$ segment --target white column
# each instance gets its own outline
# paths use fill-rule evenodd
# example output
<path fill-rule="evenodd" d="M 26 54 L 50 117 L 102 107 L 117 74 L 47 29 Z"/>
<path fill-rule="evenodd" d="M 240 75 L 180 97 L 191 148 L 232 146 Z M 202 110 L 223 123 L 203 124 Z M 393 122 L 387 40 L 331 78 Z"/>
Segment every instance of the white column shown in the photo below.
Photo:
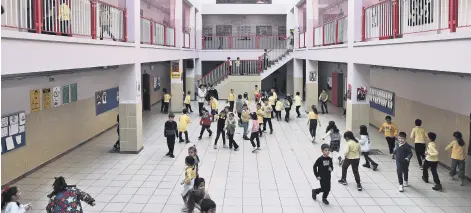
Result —
<path fill-rule="evenodd" d="M 362 0 L 349 0 L 348 3 L 348 31 L 347 29 L 348 35 L 348 46 L 349 48 L 353 48 L 353 44 L 357 41 L 361 41 L 362 29 Z"/>
<path fill-rule="evenodd" d="M 362 88 L 368 90 L 370 83 L 370 66 L 360 64 L 348 63 L 347 93 L 351 93 L 350 98 L 351 99 L 347 98 L 346 130 L 358 130 L 360 125 L 369 125 L 369 102 L 367 97 L 363 100 L 358 99 L 358 90 Z"/>
<path fill-rule="evenodd" d="M 318 18 L 318 10 L 319 0 L 306 0 L 306 14 L 307 20 L 306 25 L 306 47 L 313 47 L 313 28 L 316 24 L 317 26 Z"/>
<path fill-rule="evenodd" d="M 317 105 L 318 105 L 318 61 L 310 60 L 306 60 L 306 75 L 305 73 L 306 79 L 305 78 L 306 84 L 306 101 L 305 99 L 306 106 Z"/>
<path fill-rule="evenodd" d="M 295 94 L 299 91 L 302 97 L 304 93 L 303 89 L 303 60 L 299 59 L 293 59 L 293 80 L 294 88 L 293 93 Z"/>
<path fill-rule="evenodd" d="M 194 68 L 186 68 L 186 92 L 190 91 L 191 93 L 192 100 L 193 100 L 195 91 L 195 84 L 197 81 L 196 77 L 195 79 L 196 70 L 194 65 Z M 189 60 L 193 60 L 193 64 L 195 65 L 195 59 L 191 59 Z"/>
<path fill-rule="evenodd" d="M 171 13 L 173 18 L 174 16 L 175 26 L 175 36 L 176 40 L 175 41 L 176 47 L 180 48 L 183 47 L 183 0 L 172 0 L 175 1 L 174 4 L 171 4 Z"/>
<path fill-rule="evenodd" d="M 196 21 L 196 9 L 193 5 L 190 9 L 190 48 L 192 49 L 196 47 L 195 45 L 196 45 L 195 37 L 196 33 L 196 25 L 195 27 Z"/>
<path fill-rule="evenodd" d="M 195 42 L 196 46 L 196 49 L 200 50 L 201 48 L 202 50 L 202 27 L 202 17 L 201 13 L 197 10 L 196 11 L 196 23 L 195 28 L 196 38 Z"/>
<path fill-rule="evenodd" d="M 299 29 L 300 25 L 299 20 L 299 11 L 297 6 L 294 6 L 294 15 L 293 19 L 294 37 L 294 49 L 298 48 L 299 40 Z"/>
<path fill-rule="evenodd" d="M 139 45 L 141 36 L 140 38 L 141 33 L 140 24 L 141 21 L 140 16 L 140 1 L 132 0 L 126 0 L 127 21 L 126 23 L 127 25 L 127 31 L 128 41 L 134 42 L 134 44 Z"/>
<path fill-rule="evenodd" d="M 171 90 L 170 90 L 172 97 L 170 104 L 170 111 L 173 112 L 181 112 L 183 104 L 183 82 L 182 78 L 183 64 L 183 59 L 181 59 L 177 62 L 179 63 L 179 68 L 180 78 L 175 78 L 171 75 Z"/>

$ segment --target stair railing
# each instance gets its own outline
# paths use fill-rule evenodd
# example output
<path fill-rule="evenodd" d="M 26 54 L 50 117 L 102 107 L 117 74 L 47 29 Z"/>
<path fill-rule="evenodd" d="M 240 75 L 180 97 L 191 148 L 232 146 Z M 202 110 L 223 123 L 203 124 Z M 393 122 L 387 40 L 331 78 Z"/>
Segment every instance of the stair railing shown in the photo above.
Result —
<path fill-rule="evenodd" d="M 293 40 L 293 35 L 285 39 L 286 42 L 281 44 L 274 48 L 266 51 L 260 56 L 258 58 L 259 63 L 258 64 L 258 69 L 259 73 L 260 73 L 267 69 L 271 66 L 275 64 L 277 62 L 281 60 L 286 56 L 294 49 L 293 45 L 290 45 L 292 38 Z"/>
<path fill-rule="evenodd" d="M 228 63 L 227 62 L 223 62 L 223 63 L 215 68 L 205 75 L 200 79 L 200 84 L 209 85 L 216 85 L 227 77 L 229 73 L 228 67 Z"/>

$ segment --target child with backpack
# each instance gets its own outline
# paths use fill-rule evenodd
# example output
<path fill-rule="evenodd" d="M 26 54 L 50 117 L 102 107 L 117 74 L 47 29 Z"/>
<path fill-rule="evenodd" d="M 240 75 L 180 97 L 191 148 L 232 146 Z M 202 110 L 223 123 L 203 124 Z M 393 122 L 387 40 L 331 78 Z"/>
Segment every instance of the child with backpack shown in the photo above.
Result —
<path fill-rule="evenodd" d="M 329 121 L 329 123 L 326 129 L 326 135 L 321 139 L 325 140 L 326 137 L 330 136 L 331 140 L 330 145 L 330 153 L 331 151 L 334 159 L 335 157 L 335 152 L 339 153 L 340 149 L 340 142 L 342 137 L 339 132 L 339 130 L 336 125 L 334 121 Z M 340 154 L 339 155 L 338 157 L 339 165 L 342 165 L 343 161 L 343 160 Z"/>

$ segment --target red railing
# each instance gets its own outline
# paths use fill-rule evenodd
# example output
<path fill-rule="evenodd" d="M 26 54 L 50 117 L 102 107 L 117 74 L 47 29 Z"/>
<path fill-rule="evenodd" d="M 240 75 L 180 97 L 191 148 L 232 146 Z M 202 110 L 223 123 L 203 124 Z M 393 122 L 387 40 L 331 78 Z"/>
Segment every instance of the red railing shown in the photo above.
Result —
<path fill-rule="evenodd" d="M 286 48 L 286 36 L 263 36 L 250 35 L 246 36 L 203 36 L 202 41 L 202 45 L 203 49 L 271 49 L 280 45 L 280 44 L 284 44 Z"/>
<path fill-rule="evenodd" d="M 382 2 L 363 8 L 362 40 L 365 41 L 375 39 L 388 39 L 402 37 L 409 34 L 424 33 L 434 33 L 448 30 L 454 33 L 458 27 L 467 27 L 471 26 L 471 5 L 468 0 L 432 0 L 428 1 L 420 0 L 406 0 L 402 1 L 392 0 L 387 0 Z"/>
<path fill-rule="evenodd" d="M 348 26 L 348 16 L 344 16 L 337 18 L 319 26 L 313 28 L 313 47 L 319 46 L 323 46 L 340 44 L 348 42 L 347 32 Z"/>
<path fill-rule="evenodd" d="M 259 60 L 231 60 L 230 62 L 226 61 L 221 64 L 200 79 L 200 84 L 215 85 L 226 78 L 227 76 L 232 75 L 259 75 L 259 69 L 261 61 Z"/>
<path fill-rule="evenodd" d="M 175 47 L 175 32 L 174 28 L 169 27 L 163 24 L 157 22 L 149 18 L 143 17 L 141 17 L 141 43 L 144 44 L 156 45 L 167 46 Z"/>
<path fill-rule="evenodd" d="M 28 1 L 24 0 L 2 0 L 1 3 L 6 12 L 2 15 L 2 27 L 29 31 L 27 32 L 67 36 L 83 36 L 90 37 L 94 39 L 98 38 L 103 39 L 107 38 L 119 41 L 127 41 L 126 28 L 126 10 L 104 2 L 96 0 L 32 0 Z"/>

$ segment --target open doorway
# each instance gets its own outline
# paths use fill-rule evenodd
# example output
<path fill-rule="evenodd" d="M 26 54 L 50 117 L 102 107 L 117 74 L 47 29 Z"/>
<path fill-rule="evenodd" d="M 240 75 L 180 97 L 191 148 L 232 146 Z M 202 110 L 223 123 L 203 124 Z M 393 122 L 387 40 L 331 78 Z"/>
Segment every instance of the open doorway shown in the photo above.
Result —
<path fill-rule="evenodd" d="M 142 81 L 142 107 L 144 111 L 150 111 L 151 109 L 151 78 L 149 74 L 147 73 L 143 73 L 142 76 L 141 83 Z"/>

